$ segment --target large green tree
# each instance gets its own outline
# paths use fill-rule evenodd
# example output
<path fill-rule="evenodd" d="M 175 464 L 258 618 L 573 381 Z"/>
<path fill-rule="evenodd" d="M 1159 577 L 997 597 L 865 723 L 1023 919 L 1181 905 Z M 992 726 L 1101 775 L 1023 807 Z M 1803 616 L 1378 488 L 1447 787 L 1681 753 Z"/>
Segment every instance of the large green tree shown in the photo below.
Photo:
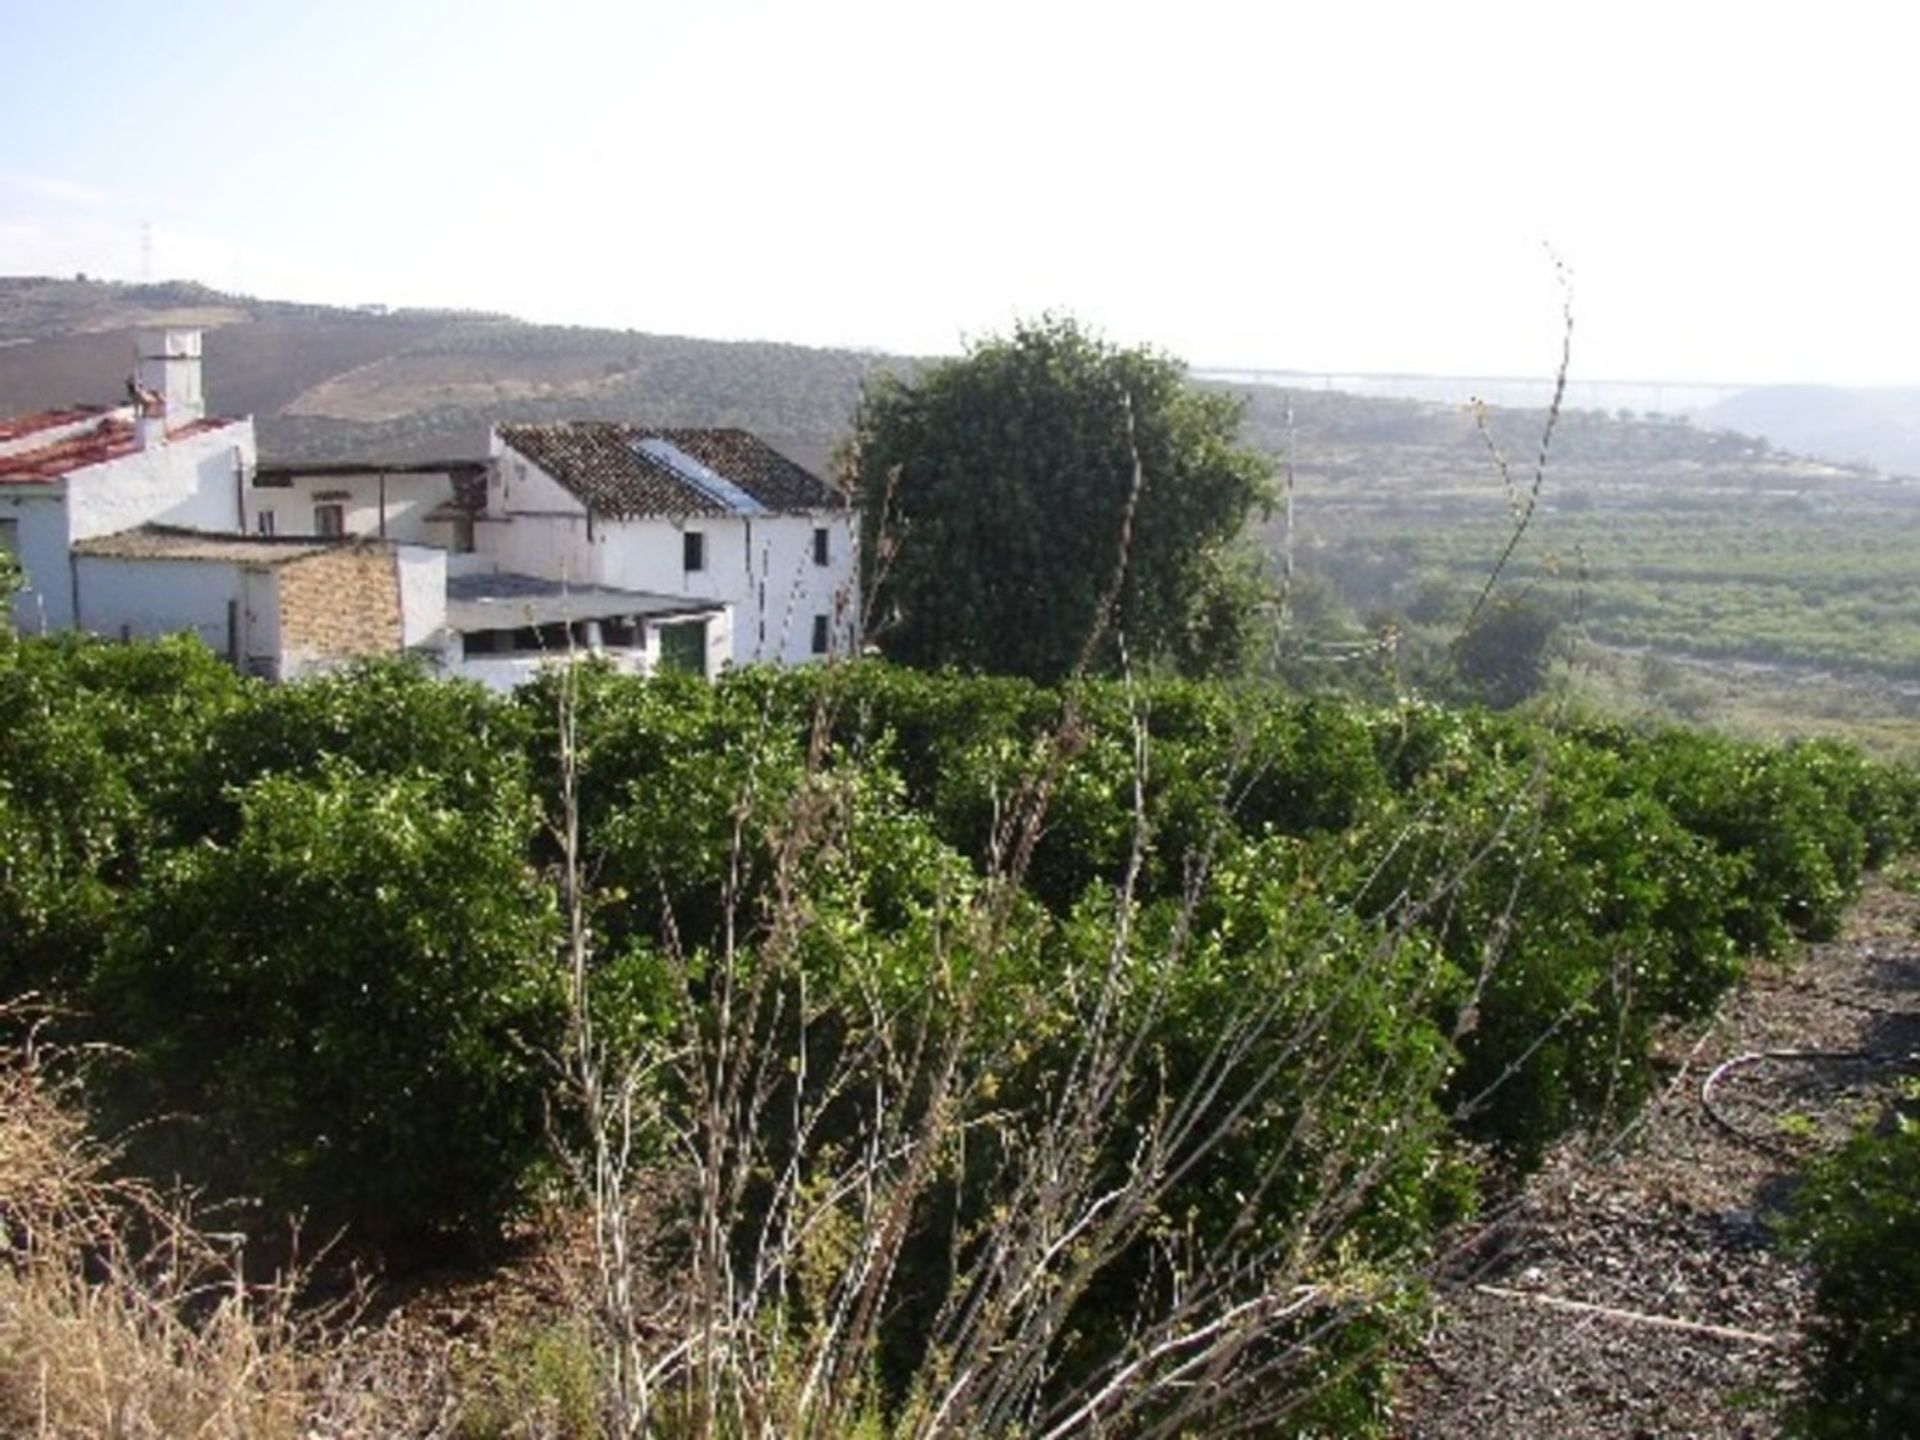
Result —
<path fill-rule="evenodd" d="M 1110 669 L 1122 637 L 1132 657 L 1191 673 L 1226 668 L 1242 654 L 1255 587 L 1234 542 L 1250 514 L 1269 500 L 1273 467 L 1265 457 L 1236 443 L 1240 403 L 1187 385 L 1182 364 L 1148 349 L 1119 348 L 1090 335 L 1069 319 L 1048 317 L 972 346 L 965 357 L 933 366 L 914 378 L 883 377 L 863 403 L 849 455 L 866 527 L 867 584 L 874 603 L 872 637 L 892 658 L 922 667 L 946 665 L 1053 680 L 1071 672 L 1089 635 L 1108 620 L 1094 665 Z M 1130 527 L 1126 524 L 1138 459 L 1139 485 Z M 1113 588 L 1125 537 L 1125 572 L 1117 592 Z"/>

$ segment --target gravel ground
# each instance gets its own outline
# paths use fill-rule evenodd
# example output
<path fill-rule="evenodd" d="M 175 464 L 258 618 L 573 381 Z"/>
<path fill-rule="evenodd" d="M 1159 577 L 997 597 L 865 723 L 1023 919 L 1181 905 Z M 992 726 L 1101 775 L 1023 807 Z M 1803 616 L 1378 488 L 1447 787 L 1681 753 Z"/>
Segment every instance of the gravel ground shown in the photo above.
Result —
<path fill-rule="evenodd" d="M 1537 1177 L 1503 1221 L 1488 1229 L 1442 1284 L 1440 1322 L 1407 1369 L 1396 1433 L 1406 1440 L 1511 1437 L 1754 1437 L 1778 1434 L 1780 1412 L 1793 1393 L 1798 1331 L 1809 1297 L 1809 1276 L 1775 1247 L 1771 1228 L 1799 1163 L 1883 1105 L 1898 1074 L 1915 1072 L 1920 1045 L 1920 901 L 1877 881 L 1863 895 L 1841 940 L 1809 947 L 1789 965 L 1757 969 L 1729 999 L 1705 1034 L 1675 1042 L 1668 1086 L 1628 1135 L 1594 1153 L 1564 1155 Z M 1729 1059 L 1770 1049 L 1836 1053 L 1808 1058 L 1768 1057 L 1721 1071 L 1711 1086 L 1712 1112 L 1701 1102 L 1702 1083 Z M 1838 1058 L 1858 1052 L 1907 1057 L 1903 1065 Z"/>

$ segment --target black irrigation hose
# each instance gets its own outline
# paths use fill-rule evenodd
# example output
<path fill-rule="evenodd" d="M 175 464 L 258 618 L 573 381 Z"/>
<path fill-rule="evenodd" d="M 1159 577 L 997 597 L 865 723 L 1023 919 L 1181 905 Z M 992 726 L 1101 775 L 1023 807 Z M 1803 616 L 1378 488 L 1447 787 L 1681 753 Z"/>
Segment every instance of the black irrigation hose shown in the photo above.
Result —
<path fill-rule="evenodd" d="M 1733 1138 L 1779 1158 L 1796 1161 L 1801 1158 L 1794 1150 L 1769 1137 L 1755 1134 L 1734 1124 L 1715 1106 L 1713 1094 L 1720 1081 L 1736 1070 L 1767 1062 L 1833 1063 L 1838 1062 L 1910 1066 L 1920 1063 L 1920 1057 L 1912 1053 L 1863 1050 L 1774 1049 L 1744 1053 L 1724 1061 L 1705 1076 L 1700 1086 L 1700 1101 L 1707 1115 L 1722 1130 Z"/>

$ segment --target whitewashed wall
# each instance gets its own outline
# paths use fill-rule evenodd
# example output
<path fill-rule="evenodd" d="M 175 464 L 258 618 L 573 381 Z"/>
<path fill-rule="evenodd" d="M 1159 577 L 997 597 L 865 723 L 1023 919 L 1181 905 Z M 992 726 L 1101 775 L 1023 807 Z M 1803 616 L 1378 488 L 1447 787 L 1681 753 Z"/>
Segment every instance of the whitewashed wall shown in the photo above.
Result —
<path fill-rule="evenodd" d="M 451 677 L 476 681 L 497 693 L 507 693 L 535 679 L 548 667 L 569 663 L 564 657 L 530 654 L 526 655 L 479 655 L 450 661 L 445 672 Z M 642 651 L 606 651 L 604 656 L 619 673 L 642 675 L 650 673 L 651 665 Z"/>
<path fill-rule="evenodd" d="M 236 606 L 243 654 L 259 652 L 260 617 L 250 613 L 242 566 L 237 563 L 193 562 L 80 555 L 74 559 L 80 581 L 79 627 L 109 637 L 151 638 L 182 632 L 194 633 L 217 655 L 229 656 L 229 606 Z"/>
<path fill-rule="evenodd" d="M 661 518 L 601 522 L 595 529 L 595 566 L 608 586 L 648 593 L 681 595 L 725 601 L 734 599 L 745 591 L 746 557 L 743 522 L 726 517 L 704 518 L 682 522 Z M 694 572 L 684 570 L 684 533 L 695 529 L 705 536 L 704 568 Z"/>
<path fill-rule="evenodd" d="M 751 592 L 741 598 L 736 623 L 735 649 L 737 662 L 798 664 L 821 659 L 812 649 L 815 616 L 827 618 L 828 654 L 849 654 L 854 647 L 853 618 L 857 613 L 852 527 L 844 513 L 767 517 L 753 520 L 753 584 Z M 814 533 L 817 526 L 828 532 L 828 563 L 823 567 L 814 562 Z"/>
<path fill-rule="evenodd" d="M 278 571 L 264 569 L 244 569 L 241 576 L 245 619 L 245 667 L 253 673 L 276 677 L 280 674 L 283 657 L 281 644 Z"/>
<path fill-rule="evenodd" d="M 443 551 L 419 545 L 400 545 L 395 549 L 402 617 L 402 646 L 408 648 L 427 644 L 443 631 L 446 621 L 447 554 Z"/>
<path fill-rule="evenodd" d="M 599 557 L 595 568 L 605 584 L 619 588 L 713 599 L 733 606 L 730 662 L 797 664 L 819 659 L 812 651 L 814 616 L 828 616 L 830 653 L 848 654 L 853 647 L 852 618 L 857 612 L 852 522 L 838 512 L 820 515 L 719 516 L 610 522 L 598 527 L 594 545 Z M 691 530 L 705 535 L 705 567 L 692 573 L 684 569 L 684 535 Z M 829 530 L 829 564 L 817 566 L 812 555 L 816 526 Z M 851 603 L 839 604 L 835 598 L 845 592 Z"/>
<path fill-rule="evenodd" d="M 508 450 L 499 455 L 489 482 L 489 512 L 506 518 L 502 521 L 476 526 L 476 547 L 505 571 L 582 584 L 607 583 L 598 572 L 599 556 L 587 536 L 594 529 L 581 502 L 533 463 Z"/>
<path fill-rule="evenodd" d="M 732 611 L 728 610 L 710 617 L 707 623 L 706 675 L 709 679 L 716 678 L 729 664 L 733 659 L 736 644 Z"/>
<path fill-rule="evenodd" d="M 476 526 L 476 547 L 493 561 L 498 570 L 585 585 L 605 582 L 599 573 L 599 554 L 587 538 L 588 524 L 585 516 L 538 516 L 518 515 L 503 522 Z"/>
<path fill-rule="evenodd" d="M 237 529 L 242 481 L 256 459 L 252 423 L 245 421 L 164 442 L 105 463 L 80 469 L 53 485 L 11 485 L 0 488 L 0 518 L 16 519 L 19 557 L 28 585 L 14 602 L 15 623 L 25 632 L 66 628 L 78 623 L 74 607 L 74 576 L 69 553 L 71 543 L 153 522 L 219 531 Z"/>
<path fill-rule="evenodd" d="M 489 508 L 493 513 L 585 516 L 586 508 L 574 495 L 535 464 L 518 453 L 503 448 L 489 477 Z"/>
<path fill-rule="evenodd" d="M 65 488 L 17 485 L 0 487 L 0 519 L 13 520 L 18 562 L 24 574 L 24 586 L 13 599 L 13 621 L 18 632 L 36 634 L 73 625 L 73 580 L 68 561 L 69 546 Z"/>
<path fill-rule="evenodd" d="M 373 471 L 351 475 L 294 476 L 286 484 L 250 485 L 243 528 L 259 534 L 259 516 L 264 512 L 273 515 L 273 534 L 287 536 L 316 534 L 315 508 L 323 502 L 342 506 L 345 534 L 361 537 L 381 537 L 384 504 L 384 537 L 397 543 L 451 547 L 454 537 L 451 522 L 426 520 L 427 515 L 456 497 L 452 479 L 446 473 L 381 475 Z"/>
<path fill-rule="evenodd" d="M 167 441 L 105 464 L 78 470 L 67 477 L 70 540 L 88 539 L 152 522 L 228 533 L 239 530 L 242 486 L 258 459 L 250 420 Z"/>

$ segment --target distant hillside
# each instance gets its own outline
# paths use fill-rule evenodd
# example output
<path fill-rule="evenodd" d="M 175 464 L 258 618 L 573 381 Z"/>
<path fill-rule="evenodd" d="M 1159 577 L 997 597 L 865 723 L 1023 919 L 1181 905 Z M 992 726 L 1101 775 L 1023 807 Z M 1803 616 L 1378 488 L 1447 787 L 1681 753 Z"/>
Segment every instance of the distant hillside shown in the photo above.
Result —
<path fill-rule="evenodd" d="M 117 399 L 133 359 L 135 330 L 164 323 L 205 327 L 209 401 L 221 412 L 255 414 L 268 458 L 378 458 L 398 460 L 482 455 L 490 422 L 604 417 L 665 425 L 736 425 L 749 429 L 822 474 L 848 430 L 861 387 L 878 369 L 911 367 L 911 359 L 771 343 L 723 342 L 602 329 L 533 325 L 496 314 L 416 310 L 368 311 L 230 296 L 190 282 L 132 285 L 76 280 L 0 278 L 0 416 L 67 403 Z M 1223 386 L 1245 398 L 1244 438 L 1275 455 L 1296 454 L 1304 494 L 1355 499 L 1362 493 L 1429 516 L 1460 500 L 1473 508 L 1496 499 L 1499 488 L 1473 414 L 1467 406 L 1262 385 Z M 1824 492 L 1850 477 L 1791 464 L 1761 440 L 1676 419 L 1567 409 L 1553 445 L 1554 499 L 1639 504 L 1657 487 L 1664 502 L 1727 491 Z M 1488 429 L 1517 465 L 1529 463 L 1539 438 L 1539 410 L 1489 411 Z"/>
<path fill-rule="evenodd" d="M 1920 476 L 1920 388 L 1867 389 L 1811 386 L 1773 386 L 1746 390 L 1702 412 L 1702 421 L 1768 436 L 1775 444 L 1804 453 L 1869 465 L 1898 474 Z"/>
<path fill-rule="evenodd" d="M 124 285 L 72 280 L 0 278 L 0 415 L 82 401 L 116 400 L 133 358 L 136 330 L 164 323 L 206 328 L 206 382 L 214 409 L 257 416 L 264 454 L 271 458 L 418 458 L 482 455 L 490 422 L 602 417 L 666 425 L 735 425 L 750 429 L 821 474 L 849 424 L 861 385 L 877 364 L 905 364 L 859 353 L 766 343 L 721 342 L 610 330 L 533 325 L 493 314 L 405 310 L 377 313 L 230 296 L 194 284 Z"/>
<path fill-rule="evenodd" d="M 1309 468 L 1319 468 L 1336 452 L 1362 465 L 1386 458 L 1386 452 L 1420 451 L 1425 463 L 1462 466 L 1481 479 L 1489 474 L 1488 450 L 1473 409 L 1466 405 L 1353 395 L 1323 390 L 1290 390 L 1261 385 L 1248 388 L 1232 387 L 1246 403 L 1241 434 L 1250 442 L 1278 456 L 1293 451 Z M 1766 441 L 1725 429 L 1710 429 L 1678 416 L 1623 418 L 1607 411 L 1564 408 L 1554 430 L 1550 460 L 1554 466 L 1636 467 L 1678 465 L 1710 466 L 1764 459 L 1773 451 Z M 1533 463 L 1545 417 L 1544 409 L 1487 409 L 1487 433 L 1513 463 Z"/>
<path fill-rule="evenodd" d="M 1774 734 L 1791 706 L 1811 730 L 1885 712 L 1889 748 L 1920 755 L 1920 699 L 1882 694 L 1889 685 L 1920 691 L 1920 601 L 1909 580 L 1920 542 L 1920 485 L 1802 453 L 1865 458 L 1888 472 L 1920 475 L 1920 396 L 1913 392 L 1753 391 L 1687 419 L 1569 407 L 1560 417 L 1536 514 L 1526 507 L 1543 414 L 1527 407 L 1488 411 L 1486 428 L 1510 462 L 1509 490 L 1467 405 L 1278 386 L 1222 378 L 1208 382 L 1245 399 L 1244 438 L 1273 455 L 1293 457 L 1293 534 L 1274 515 L 1259 539 L 1292 555 L 1300 582 L 1296 612 L 1328 630 L 1337 668 L 1381 625 L 1458 623 L 1526 513 L 1531 520 L 1502 577 L 1507 590 L 1555 605 L 1596 641 L 1625 650 L 1626 688 L 1642 651 L 1713 663 L 1712 683 L 1647 669 L 1652 703 Z M 70 280 L 0 278 L 0 416 L 78 401 L 119 399 L 139 328 L 170 323 L 205 327 L 209 400 L 218 411 L 255 414 L 267 458 L 411 459 L 481 455 L 491 421 L 608 418 L 666 425 L 740 425 L 824 475 L 848 430 L 863 382 L 914 360 L 780 344 L 719 342 L 613 330 L 532 325 L 499 315 L 403 310 L 378 313 L 230 296 L 192 284 L 134 286 Z M 1735 665 L 1806 676 L 1841 670 L 1879 686 L 1836 691 L 1825 679 L 1752 697 Z M 1774 444 L 1726 427 L 1766 431 Z"/>
<path fill-rule="evenodd" d="M 711 341 L 618 330 L 534 325 L 496 314 L 417 310 L 369 311 L 231 296 L 190 282 L 138 285 L 46 278 L 0 278 L 0 415 L 83 401 L 117 400 L 133 359 L 135 330 L 164 323 L 205 327 L 208 393 L 216 410 L 257 416 L 264 453 L 272 459 L 464 457 L 482 454 L 490 422 L 602 417 L 665 425 L 735 425 L 749 429 L 822 474 L 847 431 L 862 384 L 879 368 L 908 368 L 911 359 L 772 343 Z M 1398 447 L 1414 447 L 1421 471 L 1452 467 L 1475 481 L 1485 478 L 1485 450 L 1465 406 L 1264 385 L 1221 385 L 1247 397 L 1246 437 L 1277 455 L 1289 447 L 1288 406 L 1293 407 L 1293 445 L 1320 464 L 1388 476 L 1407 467 Z M 1624 420 L 1598 411 L 1568 410 L 1555 445 L 1559 460 L 1641 464 L 1714 463 L 1766 452 L 1757 442 L 1670 420 Z M 1537 412 L 1513 409 L 1493 414 L 1502 442 L 1525 451 L 1537 430 Z"/>

